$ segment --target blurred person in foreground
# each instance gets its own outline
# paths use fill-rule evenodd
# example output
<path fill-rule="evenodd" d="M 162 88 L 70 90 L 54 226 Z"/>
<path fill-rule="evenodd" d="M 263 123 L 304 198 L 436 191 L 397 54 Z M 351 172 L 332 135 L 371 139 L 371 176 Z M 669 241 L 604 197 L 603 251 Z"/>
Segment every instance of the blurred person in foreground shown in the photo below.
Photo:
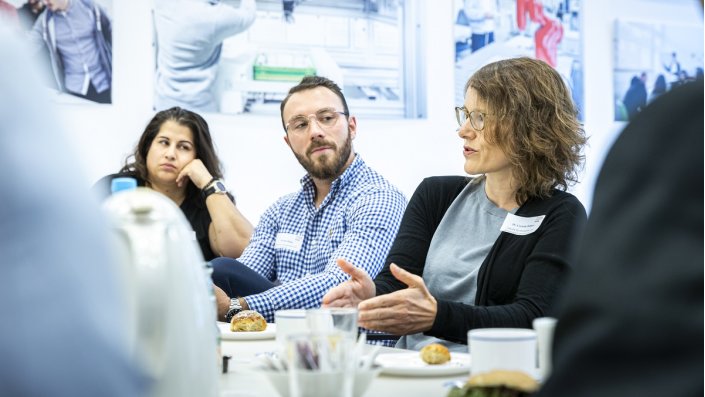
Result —
<path fill-rule="evenodd" d="M 0 309 L 2 324 L 0 328 L 0 394 L 10 396 L 142 396 L 149 385 L 142 373 L 129 358 L 127 332 L 121 325 L 126 323 L 126 308 L 119 289 L 119 273 L 115 260 L 105 255 L 108 250 L 107 226 L 102 222 L 97 205 L 87 195 L 75 194 L 81 190 L 81 171 L 68 147 L 66 136 L 58 128 L 47 100 L 41 96 L 42 91 L 35 87 L 36 74 L 29 59 L 17 46 L 20 40 L 11 36 L 4 25 L 0 27 L 0 104 L 0 168 L 13 171 L 2 173 L 0 195 Z M 34 117 L 37 108 L 43 109 L 43 117 Z"/>
<path fill-rule="evenodd" d="M 476 328 L 501 327 L 531 328 L 532 320 L 547 313 L 572 266 L 572 243 L 580 233 L 586 219 L 585 210 L 576 197 L 564 191 L 569 183 L 576 180 L 585 139 L 571 95 L 560 75 L 544 61 L 523 57 L 495 62 L 482 67 L 467 81 L 464 105 L 455 109 L 460 128 L 457 132 L 463 143 L 464 171 L 476 177 L 448 176 L 426 178 L 419 186 L 410 201 L 383 270 L 374 280 L 353 261 L 340 260 L 339 265 L 352 279 L 328 292 L 323 299 L 324 305 L 359 307 L 359 326 L 403 336 L 396 347 L 418 350 L 432 342 L 442 343 L 453 351 L 467 351 L 467 331 Z"/>
<path fill-rule="evenodd" d="M 40 0 L 27 0 L 24 4 L 17 9 L 18 16 L 20 20 L 21 26 L 24 30 L 31 30 L 33 26 L 40 14 L 44 11 L 45 7 L 44 3 Z"/>
<path fill-rule="evenodd" d="M 633 396 L 703 396 L 703 199 L 703 152 L 704 118 L 703 79 L 686 84 L 658 97 L 626 127 L 607 155 L 596 185 L 592 209 L 574 274 L 559 307 L 555 332 L 553 372 L 538 396 L 610 397 Z"/>
<path fill-rule="evenodd" d="M 0 0 L 0 22 L 4 24 L 9 24 L 14 27 L 19 26 L 19 19 L 17 11 L 13 5 L 3 0 Z"/>
<path fill-rule="evenodd" d="M 352 143 L 357 135 L 357 118 L 351 114 L 341 88 L 331 80 L 321 76 L 305 76 L 298 85 L 292 87 L 280 106 L 282 126 L 285 132 L 284 140 L 307 173 L 300 179 L 301 189 L 281 197 L 264 212 L 243 255 L 236 259 L 216 258 L 212 263 L 220 316 L 228 320 L 239 311 L 245 309 L 257 310 L 271 323 L 277 310 L 320 307 L 322 296 L 331 288 L 349 278 L 336 264 L 336 259 L 342 257 L 353 261 L 373 275 L 378 273 L 397 232 L 406 204 L 405 196 L 381 175 L 366 164 L 360 155 L 355 152 Z"/>
<path fill-rule="evenodd" d="M 105 176 L 96 183 L 92 191 L 99 197 L 107 197 L 110 193 L 112 179 L 123 177 L 134 177 L 140 186 L 148 187 L 170 198 L 182 211 L 192 228 L 204 258 L 208 261 L 218 256 L 239 256 L 249 241 L 252 234 L 252 226 L 236 207 L 234 198 L 228 191 L 223 180 L 222 168 L 206 120 L 196 113 L 176 106 L 156 113 L 146 126 L 132 154 L 125 160 L 125 164 L 119 173 Z"/>

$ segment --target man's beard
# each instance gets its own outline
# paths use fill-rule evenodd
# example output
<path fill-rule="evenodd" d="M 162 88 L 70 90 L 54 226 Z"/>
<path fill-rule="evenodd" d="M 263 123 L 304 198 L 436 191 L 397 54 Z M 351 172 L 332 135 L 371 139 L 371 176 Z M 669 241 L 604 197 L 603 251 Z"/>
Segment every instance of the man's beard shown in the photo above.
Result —
<path fill-rule="evenodd" d="M 294 152 L 295 156 L 303 167 L 313 178 L 325 180 L 333 180 L 339 176 L 344 170 L 345 165 L 350 156 L 351 152 L 352 141 L 350 132 L 348 130 L 348 135 L 341 148 L 332 142 L 327 142 L 323 140 L 317 140 L 312 142 L 305 155 Z M 321 155 L 316 162 L 310 158 L 311 154 L 315 149 L 324 146 L 331 147 L 335 153 L 331 156 L 327 155 Z"/>

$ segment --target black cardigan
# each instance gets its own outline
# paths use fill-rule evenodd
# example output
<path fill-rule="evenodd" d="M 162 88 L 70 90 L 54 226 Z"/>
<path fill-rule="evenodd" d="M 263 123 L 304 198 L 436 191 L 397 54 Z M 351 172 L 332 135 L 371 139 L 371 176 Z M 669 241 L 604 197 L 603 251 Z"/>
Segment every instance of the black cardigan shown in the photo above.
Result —
<path fill-rule="evenodd" d="M 479 269 L 475 306 L 444 300 L 442 296 L 434 296 L 439 304 L 433 327 L 424 334 L 458 343 L 467 343 L 467 331 L 474 328 L 503 327 L 531 328 L 532 319 L 545 315 L 569 271 L 574 243 L 581 234 L 586 221 L 586 214 L 583 206 L 572 194 L 554 190 L 550 198 L 529 200 L 517 210 L 516 215 L 530 217 L 542 215 L 546 216 L 538 230 L 522 237 L 502 231 Z M 466 185 L 470 182 L 472 178 L 457 176 L 427 177 L 417 188 L 406 209 L 396 240 L 391 248 L 383 269 L 375 279 L 376 293 L 381 296 L 407 287 L 395 279 L 389 268 L 391 262 L 419 276 L 423 273 L 430 242 L 447 209 Z"/>

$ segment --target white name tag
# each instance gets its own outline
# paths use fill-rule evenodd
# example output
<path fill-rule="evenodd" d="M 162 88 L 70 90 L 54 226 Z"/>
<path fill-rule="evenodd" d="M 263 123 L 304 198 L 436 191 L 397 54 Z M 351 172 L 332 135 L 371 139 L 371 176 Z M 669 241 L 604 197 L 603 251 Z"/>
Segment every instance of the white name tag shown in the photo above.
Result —
<path fill-rule="evenodd" d="M 278 233 L 276 237 L 275 244 L 275 249 L 281 249 L 299 252 L 302 246 L 303 241 L 304 237 L 302 235 L 298 235 L 289 233 Z"/>
<path fill-rule="evenodd" d="M 523 217 L 508 213 L 502 225 L 500 230 L 509 233 L 516 235 L 527 235 L 532 233 L 538 229 L 546 215 L 544 215 L 533 217 Z"/>

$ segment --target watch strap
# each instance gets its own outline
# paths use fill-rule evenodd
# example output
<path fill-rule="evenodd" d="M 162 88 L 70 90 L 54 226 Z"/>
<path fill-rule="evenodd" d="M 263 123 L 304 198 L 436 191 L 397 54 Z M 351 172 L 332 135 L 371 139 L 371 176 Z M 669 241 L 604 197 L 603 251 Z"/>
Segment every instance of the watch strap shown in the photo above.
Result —
<path fill-rule="evenodd" d="M 214 178 L 208 185 L 202 189 L 201 194 L 204 200 L 209 196 L 214 193 L 223 194 L 228 194 L 227 190 L 222 179 L 218 179 Z"/>
<path fill-rule="evenodd" d="M 240 302 L 239 298 L 232 298 L 230 304 L 229 309 L 225 317 L 226 321 L 230 322 L 231 321 L 233 316 L 234 316 L 241 311 L 242 311 L 242 306 Z"/>

